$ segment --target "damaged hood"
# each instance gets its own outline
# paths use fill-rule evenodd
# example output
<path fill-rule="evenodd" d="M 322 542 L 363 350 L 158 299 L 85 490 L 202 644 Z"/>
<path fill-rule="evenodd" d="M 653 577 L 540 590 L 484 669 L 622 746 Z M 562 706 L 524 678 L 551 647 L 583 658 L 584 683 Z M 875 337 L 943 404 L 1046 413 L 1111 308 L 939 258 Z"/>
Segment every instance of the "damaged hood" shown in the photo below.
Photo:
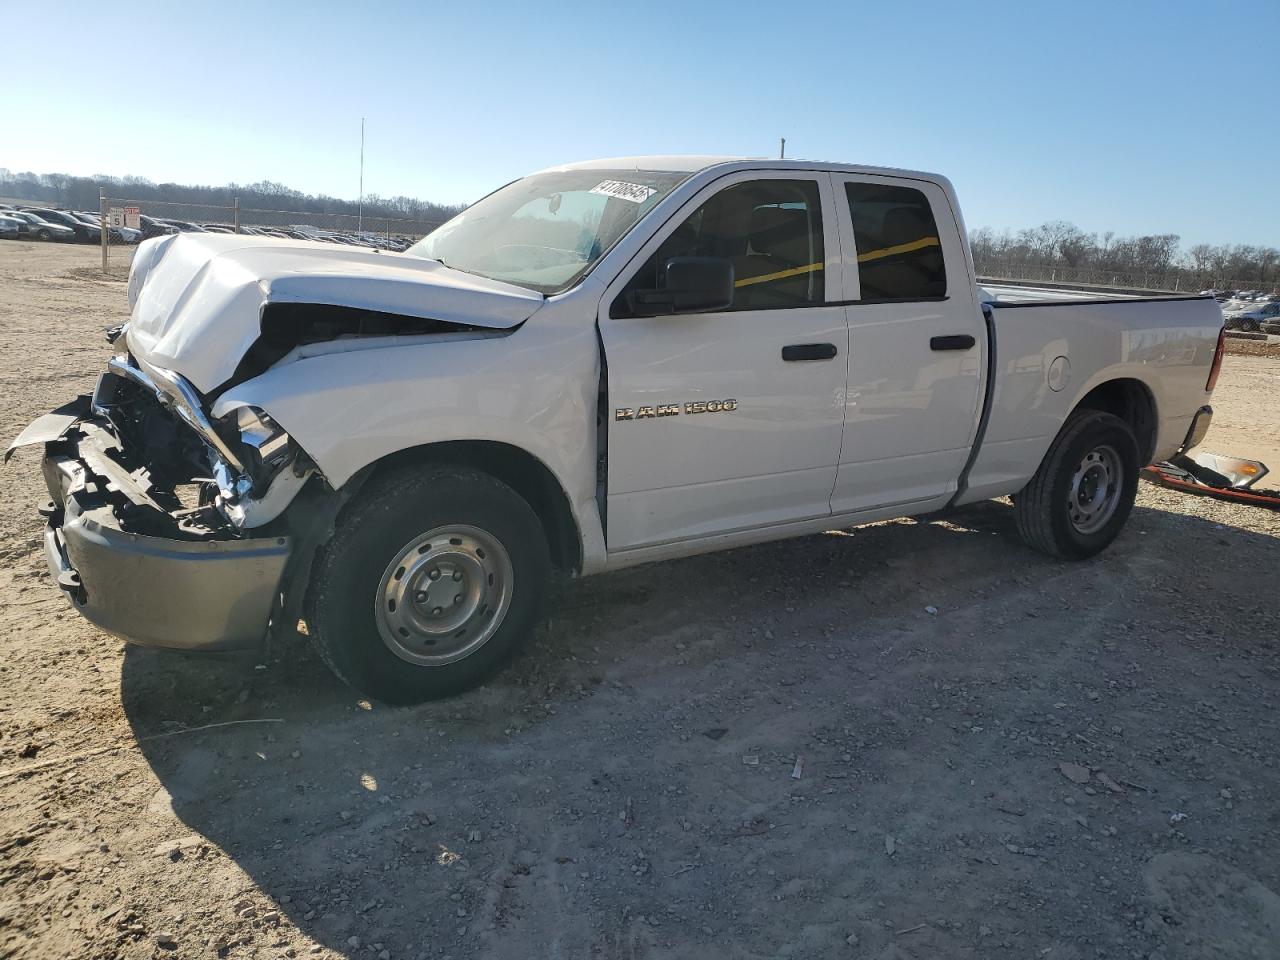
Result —
<path fill-rule="evenodd" d="M 541 294 L 520 287 L 449 269 L 440 263 L 414 256 L 308 241 L 287 241 L 252 236 L 185 233 L 156 238 L 143 243 L 136 252 L 127 287 L 132 310 L 127 341 L 132 353 L 148 363 L 180 373 L 204 394 L 230 379 L 241 358 L 259 336 L 262 308 L 270 303 L 310 303 L 339 306 L 497 329 L 511 329 L 526 320 L 544 303 Z"/>

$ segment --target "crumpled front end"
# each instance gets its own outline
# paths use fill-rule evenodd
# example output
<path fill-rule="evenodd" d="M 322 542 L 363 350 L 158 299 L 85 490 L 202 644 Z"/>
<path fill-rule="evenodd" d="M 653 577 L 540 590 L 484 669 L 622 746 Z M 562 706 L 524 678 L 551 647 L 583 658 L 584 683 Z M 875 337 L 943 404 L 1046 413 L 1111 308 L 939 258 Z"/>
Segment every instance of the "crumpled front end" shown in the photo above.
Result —
<path fill-rule="evenodd" d="M 333 311 L 378 318 L 384 333 L 420 333 L 459 328 L 509 331 L 519 326 L 544 304 L 542 296 L 530 290 L 456 271 L 424 258 L 307 241 L 287 241 L 240 235 L 182 234 L 149 240 L 140 246 L 131 268 L 128 287 L 131 310 L 128 339 L 130 351 L 140 361 L 178 373 L 204 394 L 213 394 L 243 373 L 240 363 L 264 341 L 279 341 L 307 319 L 331 326 L 334 337 L 354 334 L 351 322 L 331 324 Z M 393 329 L 385 326 L 388 320 L 399 321 Z M 302 315 L 290 307 L 305 307 Z"/>
<path fill-rule="evenodd" d="M 292 552 L 292 539 L 280 514 L 316 471 L 266 415 L 246 407 L 228 422 L 210 423 L 194 390 L 180 376 L 123 357 L 114 359 L 94 392 L 32 423 L 10 448 L 44 442 L 43 471 L 51 499 L 40 510 L 48 521 L 44 541 L 51 574 L 77 611 L 106 631 L 145 645 L 201 650 L 251 649 L 263 640 L 279 607 L 280 590 Z"/>

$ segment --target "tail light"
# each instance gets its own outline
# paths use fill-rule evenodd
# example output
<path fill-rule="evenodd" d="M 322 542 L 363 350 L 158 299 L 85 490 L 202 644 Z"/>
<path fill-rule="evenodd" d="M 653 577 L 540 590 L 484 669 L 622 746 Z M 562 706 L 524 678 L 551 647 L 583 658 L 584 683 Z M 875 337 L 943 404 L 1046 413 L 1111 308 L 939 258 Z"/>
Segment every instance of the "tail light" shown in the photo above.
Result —
<path fill-rule="evenodd" d="M 1215 354 L 1205 387 L 1206 392 L 1212 392 L 1215 388 L 1219 375 L 1223 359 L 1225 346 L 1225 327 L 1219 333 Z"/>

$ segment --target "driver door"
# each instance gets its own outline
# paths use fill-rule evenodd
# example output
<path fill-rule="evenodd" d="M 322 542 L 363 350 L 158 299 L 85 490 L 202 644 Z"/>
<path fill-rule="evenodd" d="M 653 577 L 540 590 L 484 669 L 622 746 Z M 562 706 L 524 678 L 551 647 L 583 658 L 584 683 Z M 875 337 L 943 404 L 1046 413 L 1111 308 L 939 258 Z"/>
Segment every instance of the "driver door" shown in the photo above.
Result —
<path fill-rule="evenodd" d="M 838 302 L 840 248 L 829 175 L 823 173 L 750 171 L 728 176 L 703 190 L 648 243 L 606 293 L 598 320 L 607 366 L 608 463 L 605 541 L 610 551 L 622 551 L 827 516 L 840 452 L 848 342 L 845 310 Z M 636 316 L 628 306 L 628 291 L 654 288 L 663 265 L 673 256 L 726 257 L 734 266 L 733 303 L 725 309 L 665 316 Z"/>

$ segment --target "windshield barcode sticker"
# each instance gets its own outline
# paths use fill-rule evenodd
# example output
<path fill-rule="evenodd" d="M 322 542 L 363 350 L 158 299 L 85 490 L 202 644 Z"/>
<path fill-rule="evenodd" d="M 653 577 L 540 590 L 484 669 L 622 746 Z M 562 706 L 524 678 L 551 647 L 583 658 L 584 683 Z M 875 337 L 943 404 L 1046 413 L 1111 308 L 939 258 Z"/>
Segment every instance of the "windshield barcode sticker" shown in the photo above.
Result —
<path fill-rule="evenodd" d="M 599 194 L 636 203 L 642 203 L 658 191 L 655 189 L 644 185 L 614 180 L 607 180 L 600 183 L 588 192 L 595 194 Z"/>

